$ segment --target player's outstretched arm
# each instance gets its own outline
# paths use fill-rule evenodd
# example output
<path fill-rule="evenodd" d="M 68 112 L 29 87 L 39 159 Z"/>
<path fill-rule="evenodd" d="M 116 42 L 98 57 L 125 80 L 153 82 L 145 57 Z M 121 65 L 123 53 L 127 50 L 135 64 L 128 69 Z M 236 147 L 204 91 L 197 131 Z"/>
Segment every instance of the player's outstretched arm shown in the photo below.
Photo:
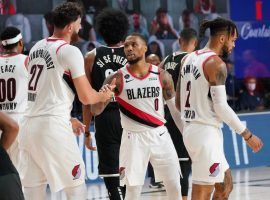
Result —
<path fill-rule="evenodd" d="M 83 122 L 85 125 L 84 143 L 86 147 L 90 150 L 95 151 L 96 149 L 96 148 L 92 143 L 92 137 L 90 131 L 90 126 L 93 114 L 91 112 L 91 106 L 89 105 L 84 105 L 82 106 L 83 116 Z M 94 62 L 96 53 L 96 50 L 94 49 L 86 54 L 84 60 L 85 66 L 85 70 L 86 76 L 90 84 L 92 85 L 92 81 L 91 76 Z"/>
<path fill-rule="evenodd" d="M 174 84 L 171 76 L 167 71 L 163 70 L 160 71 L 161 75 L 160 75 L 163 87 L 163 98 L 164 98 L 169 109 L 172 117 L 177 127 L 180 131 L 182 134 L 183 128 L 183 123 L 181 119 L 181 114 L 177 108 L 176 109 L 175 100 L 175 93 Z"/>
<path fill-rule="evenodd" d="M 111 75 L 106 78 L 101 89 L 100 90 L 101 93 L 113 90 L 118 90 L 119 87 L 120 89 L 122 78 L 122 76 L 120 72 L 116 72 L 116 73 Z M 106 107 L 112 99 L 111 97 L 110 99 L 105 102 L 101 102 L 96 104 L 91 105 L 91 113 L 95 116 L 101 114 Z M 113 88 L 111 87 L 114 86 Z"/>
<path fill-rule="evenodd" d="M 0 128 L 2 132 L 1 139 L 0 137 L 0 142 L 3 148 L 6 150 L 11 146 L 17 136 L 19 129 L 19 127 L 17 123 L 7 115 L 5 113 L 1 112 L 0 113 Z"/>
<path fill-rule="evenodd" d="M 227 71 L 225 63 L 217 56 L 211 58 L 205 63 L 204 70 L 205 75 L 210 84 L 210 91 L 213 103 L 214 110 L 219 117 L 239 134 L 244 138 L 250 148 L 255 152 L 259 151 L 263 145 L 262 141 L 256 136 L 251 133 L 242 123 L 236 114 L 227 103 L 227 97 L 225 87 L 225 83 L 227 75 Z"/>
<path fill-rule="evenodd" d="M 70 45 L 63 45 L 58 51 L 58 59 L 61 64 L 66 72 L 70 73 L 78 95 L 79 99 L 84 105 L 97 103 L 100 102 L 104 102 L 111 98 L 113 96 L 113 92 L 111 91 L 107 91 L 103 93 L 99 93 L 92 88 L 85 74 L 84 63 L 84 59 L 80 51 L 77 47 Z"/>

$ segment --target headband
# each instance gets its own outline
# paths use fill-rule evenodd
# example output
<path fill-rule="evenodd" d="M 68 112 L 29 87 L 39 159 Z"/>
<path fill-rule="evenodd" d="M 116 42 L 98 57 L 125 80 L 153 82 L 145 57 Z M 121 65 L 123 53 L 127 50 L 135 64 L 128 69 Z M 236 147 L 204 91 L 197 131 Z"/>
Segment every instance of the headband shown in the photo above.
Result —
<path fill-rule="evenodd" d="M 4 40 L 2 40 L 2 45 L 5 46 L 17 43 L 18 42 L 22 39 L 22 36 L 20 32 L 16 37 Z"/>

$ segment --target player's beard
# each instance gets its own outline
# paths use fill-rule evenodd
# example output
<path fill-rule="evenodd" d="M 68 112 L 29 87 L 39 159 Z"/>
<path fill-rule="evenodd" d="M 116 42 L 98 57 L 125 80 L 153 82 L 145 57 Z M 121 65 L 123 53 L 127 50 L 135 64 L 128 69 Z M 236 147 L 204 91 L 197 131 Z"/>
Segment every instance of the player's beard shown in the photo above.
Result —
<path fill-rule="evenodd" d="M 77 32 L 75 31 L 74 31 L 71 36 L 71 42 L 69 43 L 73 44 L 79 41 L 79 36 Z"/>
<path fill-rule="evenodd" d="M 137 63 L 141 60 L 142 60 L 142 57 L 138 57 L 133 60 L 128 60 L 128 63 L 131 65 L 133 65 Z"/>
<path fill-rule="evenodd" d="M 225 59 L 229 57 L 230 51 L 229 53 L 229 49 L 225 43 L 222 48 L 222 56 L 221 54 L 222 58 L 226 58 Z"/>

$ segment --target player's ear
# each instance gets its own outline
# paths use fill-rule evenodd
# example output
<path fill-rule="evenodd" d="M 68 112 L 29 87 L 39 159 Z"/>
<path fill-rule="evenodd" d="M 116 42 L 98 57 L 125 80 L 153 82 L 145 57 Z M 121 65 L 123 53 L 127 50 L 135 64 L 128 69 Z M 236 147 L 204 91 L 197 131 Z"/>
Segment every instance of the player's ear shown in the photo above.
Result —
<path fill-rule="evenodd" d="M 221 34 L 219 38 L 220 43 L 224 44 L 225 42 L 225 35 L 223 34 Z"/>

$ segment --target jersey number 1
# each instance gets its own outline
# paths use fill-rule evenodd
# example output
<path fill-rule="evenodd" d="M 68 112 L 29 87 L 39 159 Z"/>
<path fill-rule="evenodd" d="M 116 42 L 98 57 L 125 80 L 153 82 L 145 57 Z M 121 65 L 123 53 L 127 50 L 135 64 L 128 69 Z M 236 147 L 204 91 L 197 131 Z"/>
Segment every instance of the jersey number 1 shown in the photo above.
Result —
<path fill-rule="evenodd" d="M 40 77 L 41 73 L 43 69 L 43 65 L 33 65 L 31 68 L 30 75 L 31 73 L 31 78 L 29 82 L 28 89 L 31 91 L 35 91 L 37 86 L 38 81 Z"/>

